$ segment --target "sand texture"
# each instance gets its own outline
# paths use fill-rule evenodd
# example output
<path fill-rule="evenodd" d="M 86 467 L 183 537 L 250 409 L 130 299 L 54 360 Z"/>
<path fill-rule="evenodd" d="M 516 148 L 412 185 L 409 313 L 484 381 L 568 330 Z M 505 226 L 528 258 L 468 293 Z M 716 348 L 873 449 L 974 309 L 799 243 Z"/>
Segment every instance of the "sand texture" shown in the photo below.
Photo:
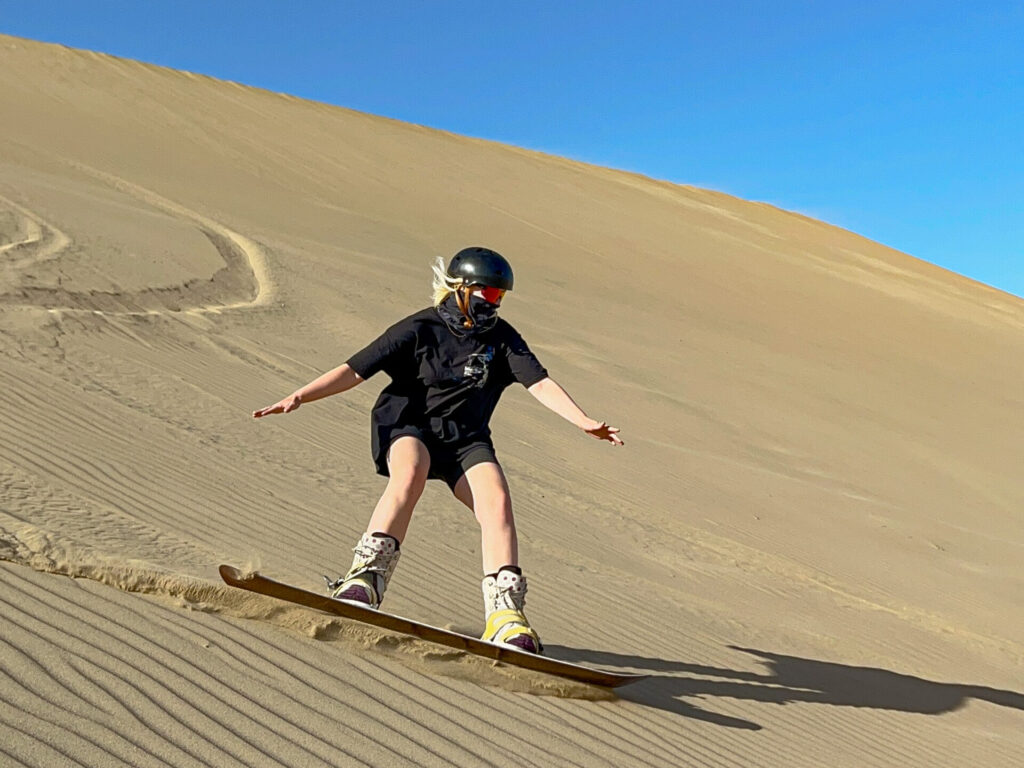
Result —
<path fill-rule="evenodd" d="M 15 766 L 826 766 L 1022 766 L 1024 758 L 1024 302 L 827 224 L 762 204 L 94 53 L 0 36 L 0 764 Z M 369 460 L 369 410 L 386 376 L 290 414 L 254 421 L 249 415 L 340 363 L 396 320 L 429 304 L 431 259 L 477 243 L 505 253 L 516 268 L 516 288 L 501 308 L 553 374 L 591 415 L 622 428 L 623 449 L 588 438 L 516 387 L 507 392 L 491 426 L 511 484 L 524 568 L 530 578 L 529 615 L 555 657 L 652 675 L 615 698 L 227 588 L 215 568 L 224 561 L 311 589 L 344 570 L 384 484 Z M 385 607 L 436 626 L 481 630 L 479 527 L 442 483 L 430 483 L 414 519 Z"/>

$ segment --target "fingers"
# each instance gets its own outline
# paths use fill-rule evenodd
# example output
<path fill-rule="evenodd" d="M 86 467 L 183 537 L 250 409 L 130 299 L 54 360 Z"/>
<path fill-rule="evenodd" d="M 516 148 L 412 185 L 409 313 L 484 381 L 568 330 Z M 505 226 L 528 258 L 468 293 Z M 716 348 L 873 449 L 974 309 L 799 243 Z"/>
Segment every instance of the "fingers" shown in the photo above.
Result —
<path fill-rule="evenodd" d="M 620 430 L 618 428 L 609 426 L 606 422 L 600 422 L 594 428 L 585 430 L 596 438 L 610 442 L 614 445 L 624 445 L 624 442 L 619 438 L 617 434 Z"/>
<path fill-rule="evenodd" d="M 624 442 L 618 436 L 619 429 L 604 424 L 605 428 L 603 438 L 615 445 L 624 445 Z"/>
<path fill-rule="evenodd" d="M 253 412 L 253 418 L 261 418 L 267 415 L 279 413 L 287 413 L 296 409 L 300 404 L 290 399 L 289 400 L 281 401 L 275 404 Z"/>

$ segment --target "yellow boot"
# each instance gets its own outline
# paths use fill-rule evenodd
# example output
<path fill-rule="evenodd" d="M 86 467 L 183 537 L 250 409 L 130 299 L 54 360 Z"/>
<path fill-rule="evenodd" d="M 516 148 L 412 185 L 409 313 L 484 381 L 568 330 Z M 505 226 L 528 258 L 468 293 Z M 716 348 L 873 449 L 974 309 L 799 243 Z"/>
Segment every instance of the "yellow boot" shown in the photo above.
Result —
<path fill-rule="evenodd" d="M 505 566 L 496 574 L 487 576 L 483 579 L 482 586 L 487 621 L 482 639 L 498 644 L 534 653 L 541 653 L 542 647 L 539 636 L 530 626 L 524 614 L 525 598 L 527 587 L 526 579 L 517 569 L 513 570 L 511 566 Z"/>

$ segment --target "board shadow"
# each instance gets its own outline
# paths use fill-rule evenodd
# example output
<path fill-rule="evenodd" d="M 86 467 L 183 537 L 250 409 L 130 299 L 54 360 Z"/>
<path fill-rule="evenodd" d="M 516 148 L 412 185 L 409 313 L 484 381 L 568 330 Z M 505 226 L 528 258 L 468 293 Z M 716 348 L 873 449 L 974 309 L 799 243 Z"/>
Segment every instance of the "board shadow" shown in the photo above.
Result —
<path fill-rule="evenodd" d="M 718 697 L 783 705 L 798 702 L 934 715 L 955 711 L 974 699 L 1024 711 L 1024 694 L 985 686 L 933 681 L 880 668 L 854 666 L 736 646 L 728 648 L 757 657 L 767 669 L 764 673 L 744 671 L 662 659 L 551 645 L 546 648 L 551 655 L 578 663 L 650 672 L 653 677 L 620 690 L 618 697 L 643 705 L 723 726 L 759 731 L 759 724 L 702 709 L 685 700 L 696 696 L 706 700 Z"/>

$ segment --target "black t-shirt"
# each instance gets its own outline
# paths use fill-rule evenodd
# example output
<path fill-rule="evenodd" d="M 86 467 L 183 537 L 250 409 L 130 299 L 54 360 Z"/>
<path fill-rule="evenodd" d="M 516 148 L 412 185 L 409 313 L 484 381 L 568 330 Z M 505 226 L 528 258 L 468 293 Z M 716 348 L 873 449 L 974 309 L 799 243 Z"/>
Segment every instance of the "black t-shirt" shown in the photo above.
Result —
<path fill-rule="evenodd" d="M 549 375 L 516 330 L 500 317 L 492 328 L 473 335 L 456 336 L 432 306 L 399 321 L 347 361 L 350 367 L 364 379 L 384 370 L 393 380 L 382 392 L 372 412 L 374 453 L 388 445 L 390 433 L 404 426 L 414 426 L 431 432 L 443 443 L 460 443 L 476 439 L 490 439 L 489 421 L 504 389 L 516 381 L 528 388 Z"/>

